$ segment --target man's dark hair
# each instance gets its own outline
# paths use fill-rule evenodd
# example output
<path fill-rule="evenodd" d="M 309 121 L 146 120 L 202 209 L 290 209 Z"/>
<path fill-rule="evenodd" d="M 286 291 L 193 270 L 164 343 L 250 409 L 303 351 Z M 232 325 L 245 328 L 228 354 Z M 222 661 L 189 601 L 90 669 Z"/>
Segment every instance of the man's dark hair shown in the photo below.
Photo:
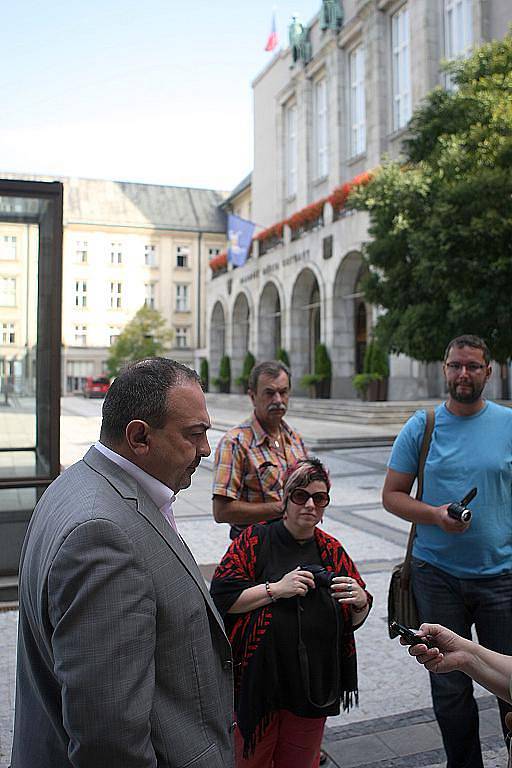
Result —
<path fill-rule="evenodd" d="M 457 337 L 451 340 L 446 348 L 444 356 L 444 361 L 445 363 L 452 348 L 455 347 L 459 348 L 468 347 L 481 350 L 486 364 L 489 365 L 491 358 L 490 351 L 485 341 L 480 337 L 470 334 L 466 334 Z"/>
<path fill-rule="evenodd" d="M 270 361 L 264 361 L 254 366 L 250 373 L 248 381 L 248 388 L 254 392 L 256 392 L 259 378 L 262 374 L 271 376 L 272 378 L 276 378 L 283 372 L 287 373 L 289 384 L 291 386 L 291 374 L 289 368 L 281 361 L 274 360 Z"/>
<path fill-rule="evenodd" d="M 151 427 L 162 428 L 170 415 L 167 398 L 169 389 L 187 382 L 201 383 L 197 373 L 181 363 L 165 358 L 158 357 L 138 361 L 127 366 L 112 383 L 103 403 L 100 439 L 104 444 L 117 444 L 123 439 L 126 427 L 130 421 L 137 419 L 147 422 Z"/>

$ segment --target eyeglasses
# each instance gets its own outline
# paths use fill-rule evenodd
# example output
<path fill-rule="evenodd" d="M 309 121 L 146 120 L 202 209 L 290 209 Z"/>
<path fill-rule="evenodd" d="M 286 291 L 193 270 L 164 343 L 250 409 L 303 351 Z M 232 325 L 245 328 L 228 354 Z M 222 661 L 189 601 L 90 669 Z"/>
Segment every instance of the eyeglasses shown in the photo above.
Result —
<path fill-rule="evenodd" d="M 487 368 L 487 364 L 483 364 L 473 363 L 463 364 L 459 362 L 449 362 L 445 364 L 450 372 L 460 372 L 463 368 L 469 373 L 474 374 L 479 372 Z"/>
<path fill-rule="evenodd" d="M 311 494 L 305 490 L 298 488 L 293 491 L 290 496 L 291 501 L 296 504 L 301 506 L 305 505 L 311 497 L 315 506 L 321 508 L 326 507 L 330 502 L 330 498 L 328 492 L 316 492 Z"/>

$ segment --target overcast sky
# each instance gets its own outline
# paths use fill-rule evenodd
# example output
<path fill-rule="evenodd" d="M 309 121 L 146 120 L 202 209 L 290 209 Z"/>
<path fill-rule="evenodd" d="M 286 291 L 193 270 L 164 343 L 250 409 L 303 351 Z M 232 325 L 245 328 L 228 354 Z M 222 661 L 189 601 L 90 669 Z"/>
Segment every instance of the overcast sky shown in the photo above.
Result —
<path fill-rule="evenodd" d="M 320 0 L 218 0 L 47 0 L 1 0 L 0 84 L 0 171 L 66 175 L 214 188 L 230 190 L 252 169 L 252 81 L 273 56 L 263 50 L 270 31 L 273 10 L 276 6 L 277 29 L 281 46 L 287 45 L 287 27 L 293 12 L 308 22 L 320 9 Z"/>

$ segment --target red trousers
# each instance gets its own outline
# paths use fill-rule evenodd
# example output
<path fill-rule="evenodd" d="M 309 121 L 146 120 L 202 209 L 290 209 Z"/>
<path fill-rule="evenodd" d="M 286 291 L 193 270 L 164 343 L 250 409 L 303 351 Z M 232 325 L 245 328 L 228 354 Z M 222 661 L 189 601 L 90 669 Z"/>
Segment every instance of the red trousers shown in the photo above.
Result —
<path fill-rule="evenodd" d="M 243 759 L 243 738 L 237 729 L 235 732 L 235 768 L 318 768 L 320 747 L 325 724 L 325 718 L 307 718 L 297 716 L 285 710 L 279 710 L 274 715 L 262 738 L 256 745 L 255 752 L 247 759 Z"/>

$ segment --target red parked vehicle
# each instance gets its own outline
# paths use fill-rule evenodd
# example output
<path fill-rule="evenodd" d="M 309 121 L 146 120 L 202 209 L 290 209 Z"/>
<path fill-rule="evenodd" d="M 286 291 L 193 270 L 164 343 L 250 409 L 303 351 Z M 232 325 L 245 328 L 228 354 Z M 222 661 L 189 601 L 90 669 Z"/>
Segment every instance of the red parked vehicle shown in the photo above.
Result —
<path fill-rule="evenodd" d="M 103 376 L 101 377 L 87 377 L 83 390 L 84 397 L 89 398 L 96 397 L 103 398 L 108 391 L 110 384 L 110 379 Z"/>

